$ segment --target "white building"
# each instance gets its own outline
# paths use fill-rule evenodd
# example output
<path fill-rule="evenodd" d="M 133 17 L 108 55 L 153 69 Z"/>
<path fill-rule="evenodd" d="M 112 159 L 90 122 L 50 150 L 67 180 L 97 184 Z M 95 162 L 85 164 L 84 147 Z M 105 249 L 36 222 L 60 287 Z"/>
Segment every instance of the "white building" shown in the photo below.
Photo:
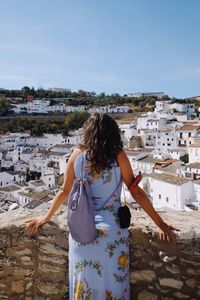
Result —
<path fill-rule="evenodd" d="M 174 104 L 170 104 L 170 109 L 174 111 L 172 112 L 179 112 L 183 113 L 187 115 L 191 115 L 195 114 L 195 104 L 188 104 L 176 103 L 172 103 Z"/>
<path fill-rule="evenodd" d="M 89 108 L 88 111 L 90 113 L 98 112 L 99 113 L 106 113 L 110 114 L 115 113 L 128 113 L 130 109 L 128 105 L 122 105 L 124 106 L 120 105 L 122 106 L 102 106 Z"/>
<path fill-rule="evenodd" d="M 80 112 L 86 111 L 87 109 L 85 105 L 71 106 L 67 105 L 69 106 L 65 106 L 65 112 L 67 113 L 79 111 Z"/>
<path fill-rule="evenodd" d="M 147 178 L 145 178 L 147 187 L 147 194 L 152 198 L 154 208 L 159 209 L 166 209 L 166 208 L 179 211 L 185 209 L 185 206 L 190 205 L 195 201 L 194 187 L 193 182 L 187 179 L 175 176 L 166 174 L 148 174 Z"/>
<path fill-rule="evenodd" d="M 139 98 L 143 96 L 147 97 L 150 96 L 154 96 L 161 99 L 163 98 L 165 94 L 162 92 L 146 92 L 140 93 L 142 92 L 137 92 L 135 93 L 129 93 L 128 92 L 127 97 L 132 97 Z"/>
<path fill-rule="evenodd" d="M 130 141 L 132 137 L 134 137 L 138 136 L 137 130 L 135 125 L 130 123 L 126 124 L 119 124 L 119 127 L 121 132 L 121 136 L 124 147 L 125 148 L 127 149 L 130 148 Z"/>
<path fill-rule="evenodd" d="M 55 187 L 55 176 L 54 169 L 52 168 L 47 168 L 46 171 L 42 172 L 41 180 L 45 183 L 46 187 L 47 188 L 51 188 Z"/>
<path fill-rule="evenodd" d="M 2 171 L 4 172 L 0 172 L 0 186 L 2 186 L 14 183 L 21 183 L 26 181 L 26 174 L 22 173 L 24 172 L 7 171 Z"/>
<path fill-rule="evenodd" d="M 137 119 L 137 129 L 139 134 L 141 130 L 152 130 L 156 131 L 159 130 L 166 129 L 166 127 L 170 127 L 168 124 L 168 120 L 170 119 L 162 117 L 160 119 L 160 114 L 158 119 L 156 113 L 152 113 L 150 112 L 148 113 L 143 115 Z"/>
<path fill-rule="evenodd" d="M 193 180 L 200 179 L 200 162 L 196 162 L 188 164 L 185 167 L 185 176 L 192 179 Z"/>
<path fill-rule="evenodd" d="M 186 154 L 187 154 L 187 150 L 185 149 L 176 148 L 174 149 L 169 149 L 167 153 L 169 154 L 169 158 L 170 157 L 173 159 L 180 160 L 180 158 Z"/>
<path fill-rule="evenodd" d="M 170 108 L 170 103 L 172 102 L 168 100 L 166 101 L 156 101 L 155 106 L 155 112 L 159 112 L 160 111 L 165 112 L 169 112 Z"/>
<path fill-rule="evenodd" d="M 190 163 L 200 162 L 200 144 L 198 145 L 193 144 L 188 146 L 189 162 Z"/>
<path fill-rule="evenodd" d="M 177 136 L 175 131 L 169 130 L 171 131 L 166 130 L 162 130 L 162 131 L 157 132 L 156 139 L 156 147 L 155 145 L 156 150 L 162 154 L 162 153 L 167 154 L 169 149 L 173 149 L 177 147 L 178 145 Z"/>
<path fill-rule="evenodd" d="M 193 138 L 194 137 L 200 136 L 200 125 L 194 124 L 189 124 L 184 125 L 178 129 L 176 131 L 177 136 L 178 140 L 178 146 L 182 146 L 184 147 L 188 146 L 192 144 Z"/>
<path fill-rule="evenodd" d="M 195 179 L 194 184 L 195 195 L 196 201 L 195 205 L 199 211 L 200 209 L 200 180 L 196 180 Z"/>

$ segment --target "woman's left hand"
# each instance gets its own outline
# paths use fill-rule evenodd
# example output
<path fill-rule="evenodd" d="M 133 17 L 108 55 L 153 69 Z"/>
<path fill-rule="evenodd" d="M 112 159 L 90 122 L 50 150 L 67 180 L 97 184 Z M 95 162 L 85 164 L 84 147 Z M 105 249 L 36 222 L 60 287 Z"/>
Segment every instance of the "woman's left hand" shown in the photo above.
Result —
<path fill-rule="evenodd" d="M 174 243 L 176 242 L 176 238 L 177 236 L 175 232 L 176 231 L 180 231 L 179 229 L 175 228 L 171 225 L 167 225 L 166 223 L 162 222 L 162 224 L 158 227 L 160 227 L 159 236 L 160 240 L 164 241 L 165 242 L 170 242 Z"/>

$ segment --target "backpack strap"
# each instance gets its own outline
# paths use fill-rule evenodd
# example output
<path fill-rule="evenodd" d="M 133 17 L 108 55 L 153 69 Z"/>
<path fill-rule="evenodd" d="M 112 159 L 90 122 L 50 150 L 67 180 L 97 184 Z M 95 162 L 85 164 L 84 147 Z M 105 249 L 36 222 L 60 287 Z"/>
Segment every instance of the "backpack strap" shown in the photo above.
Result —
<path fill-rule="evenodd" d="M 98 211 L 104 208 L 108 202 L 111 198 L 113 194 L 117 191 L 119 187 L 122 182 L 122 177 L 120 177 L 120 179 L 119 183 L 118 183 L 116 188 L 109 197 L 109 199 L 108 197 L 104 203 L 100 208 L 94 210 Z M 116 171 L 114 168 L 115 172 L 115 179 L 116 177 Z M 118 195 L 120 198 L 119 192 Z M 117 184 L 117 179 L 116 182 Z M 115 166 L 114 167 L 115 169 Z"/>

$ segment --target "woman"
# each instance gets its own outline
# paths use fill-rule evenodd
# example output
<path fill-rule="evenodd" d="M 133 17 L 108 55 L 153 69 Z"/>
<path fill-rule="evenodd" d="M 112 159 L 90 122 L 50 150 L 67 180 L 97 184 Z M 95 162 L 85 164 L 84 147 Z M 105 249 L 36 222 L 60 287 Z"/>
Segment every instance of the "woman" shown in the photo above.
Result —
<path fill-rule="evenodd" d="M 133 187 L 134 176 L 128 159 L 122 147 L 122 143 L 119 129 L 117 124 L 112 118 L 105 114 L 93 113 L 84 125 L 83 145 L 74 150 L 67 164 L 63 185 L 55 197 L 51 206 L 46 214 L 26 221 L 26 228 L 29 233 L 33 234 L 37 232 L 39 226 L 49 221 L 59 207 L 69 194 L 75 178 L 80 178 L 83 167 L 89 185 L 95 206 L 95 221 L 98 232 L 98 238 L 93 242 L 85 244 L 74 241 L 69 234 L 69 267 L 70 289 L 70 300 L 86 299 L 91 300 L 101 300 L 106 299 L 129 300 L 129 257 L 128 230 L 119 228 L 118 209 L 120 207 L 121 181 L 121 177 L 128 188 Z M 172 226 L 168 226 L 155 211 L 143 190 L 135 184 L 131 191 L 134 198 L 153 220 L 160 229 L 160 238 L 165 241 L 175 241 L 175 237 Z M 106 199 L 109 199 L 103 207 L 102 206 Z"/>

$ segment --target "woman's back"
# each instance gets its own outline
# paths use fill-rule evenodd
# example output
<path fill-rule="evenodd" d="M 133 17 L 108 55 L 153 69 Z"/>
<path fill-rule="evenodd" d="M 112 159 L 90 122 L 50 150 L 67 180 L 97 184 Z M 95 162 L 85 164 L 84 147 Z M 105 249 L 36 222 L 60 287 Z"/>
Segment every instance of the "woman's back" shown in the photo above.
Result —
<path fill-rule="evenodd" d="M 122 184 L 121 177 L 121 172 L 117 160 L 113 163 L 110 169 L 106 169 L 98 173 L 94 171 L 92 172 L 87 161 L 85 152 L 81 152 L 79 156 L 76 159 L 74 166 L 74 170 L 76 178 L 78 179 L 82 176 L 86 177 L 87 182 L 89 185 L 90 191 L 95 203 L 95 209 L 99 209 L 103 206 L 105 202 L 112 202 L 112 198 L 114 197 L 118 200 L 117 203 L 119 208 L 119 197 L 121 193 L 121 188 Z"/>
<path fill-rule="evenodd" d="M 83 169 L 83 174 L 87 181 L 95 204 L 95 221 L 98 232 L 98 237 L 94 242 L 86 244 L 77 243 L 70 236 L 69 241 L 70 245 L 69 249 L 70 261 L 69 271 L 70 279 L 70 300 L 79 299 L 97 300 L 112 299 L 129 300 L 129 276 L 128 268 L 129 264 L 128 241 L 128 229 L 120 229 L 118 217 L 118 209 L 120 205 L 121 181 L 121 173 L 117 162 L 113 162 L 111 169 L 106 169 L 100 172 L 91 172 L 85 153 L 81 153 L 76 159 L 74 166 L 74 170 L 76 178 L 80 178 Z"/>

